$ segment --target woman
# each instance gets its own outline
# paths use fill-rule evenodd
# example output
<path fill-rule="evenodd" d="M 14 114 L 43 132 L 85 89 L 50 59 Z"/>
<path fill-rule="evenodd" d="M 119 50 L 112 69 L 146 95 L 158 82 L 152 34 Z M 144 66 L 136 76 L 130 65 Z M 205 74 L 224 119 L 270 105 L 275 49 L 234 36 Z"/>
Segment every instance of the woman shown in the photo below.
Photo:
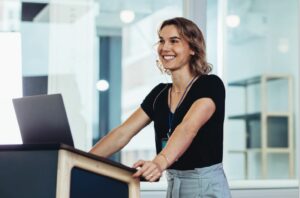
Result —
<path fill-rule="evenodd" d="M 160 178 L 164 170 L 167 170 L 168 186 L 167 197 L 181 197 L 185 198 L 194 197 L 216 197 L 224 198 L 231 197 L 222 165 L 223 141 L 223 131 L 225 92 L 223 83 L 216 75 L 208 75 L 212 67 L 206 62 L 205 42 L 202 34 L 198 27 L 191 21 L 184 18 L 178 17 L 164 21 L 158 31 L 159 41 L 157 49 L 162 70 L 171 75 L 172 83 L 157 85 L 146 97 L 139 108 L 122 124 L 113 130 L 93 147 L 91 152 L 99 156 L 107 157 L 123 148 L 129 142 L 131 138 L 152 121 L 154 121 L 157 154 L 152 161 L 140 160 L 133 165 L 139 170 L 132 176 L 137 177 L 143 176 L 147 180 L 151 182 Z"/>

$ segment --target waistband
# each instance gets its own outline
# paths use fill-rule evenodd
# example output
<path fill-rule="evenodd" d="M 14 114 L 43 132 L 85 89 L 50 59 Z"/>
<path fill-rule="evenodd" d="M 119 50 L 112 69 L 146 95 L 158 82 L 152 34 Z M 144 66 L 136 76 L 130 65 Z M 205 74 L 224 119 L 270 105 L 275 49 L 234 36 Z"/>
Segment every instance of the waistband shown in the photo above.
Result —
<path fill-rule="evenodd" d="M 167 178 L 170 179 L 175 177 L 180 178 L 192 178 L 196 179 L 201 178 L 211 178 L 214 174 L 218 174 L 219 172 L 223 172 L 223 164 L 221 163 L 206 167 L 200 168 L 196 168 L 193 170 L 178 170 L 170 169 L 166 171 L 167 173 Z"/>

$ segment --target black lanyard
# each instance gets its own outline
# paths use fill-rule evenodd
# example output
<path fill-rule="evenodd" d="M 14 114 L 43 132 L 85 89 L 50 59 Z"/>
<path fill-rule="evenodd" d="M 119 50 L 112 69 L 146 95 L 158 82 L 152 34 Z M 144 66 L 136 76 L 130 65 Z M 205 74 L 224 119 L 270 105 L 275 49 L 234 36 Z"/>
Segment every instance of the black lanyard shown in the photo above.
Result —
<path fill-rule="evenodd" d="M 174 111 L 174 113 L 171 112 L 171 97 L 172 87 L 171 85 L 170 92 L 170 104 L 169 113 L 168 117 L 169 129 L 167 133 L 167 135 L 168 139 L 170 137 L 173 123 L 173 119 L 176 111 L 179 106 L 182 102 L 189 88 L 190 88 L 197 76 L 195 76 L 189 83 L 185 89 L 185 90 L 178 103 Z"/>

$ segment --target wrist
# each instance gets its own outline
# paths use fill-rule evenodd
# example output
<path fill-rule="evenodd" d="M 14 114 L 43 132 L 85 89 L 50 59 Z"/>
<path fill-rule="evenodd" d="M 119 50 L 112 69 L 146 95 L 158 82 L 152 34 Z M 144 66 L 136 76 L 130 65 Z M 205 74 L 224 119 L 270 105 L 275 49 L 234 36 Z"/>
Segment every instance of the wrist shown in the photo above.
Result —
<path fill-rule="evenodd" d="M 162 157 L 162 159 L 163 157 L 167 164 L 167 168 L 168 167 L 171 165 L 170 160 L 167 156 L 166 154 L 160 153 L 159 152 L 158 156 Z"/>
<path fill-rule="evenodd" d="M 166 170 L 170 165 L 169 160 L 165 155 L 160 153 L 160 154 L 157 155 L 153 160 L 153 162 L 157 164 L 161 170 L 162 171 Z"/>

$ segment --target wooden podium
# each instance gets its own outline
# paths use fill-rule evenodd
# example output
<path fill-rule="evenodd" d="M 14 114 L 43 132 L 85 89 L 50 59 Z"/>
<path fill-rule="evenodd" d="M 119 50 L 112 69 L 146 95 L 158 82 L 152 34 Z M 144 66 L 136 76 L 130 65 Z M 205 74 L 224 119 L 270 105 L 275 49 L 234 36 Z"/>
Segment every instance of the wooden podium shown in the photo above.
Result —
<path fill-rule="evenodd" d="M 3 198 L 98 198 L 139 198 L 139 180 L 131 177 L 135 170 L 121 164 L 78 150 L 66 145 L 61 144 L 49 145 L 0 145 L 0 197 Z"/>

